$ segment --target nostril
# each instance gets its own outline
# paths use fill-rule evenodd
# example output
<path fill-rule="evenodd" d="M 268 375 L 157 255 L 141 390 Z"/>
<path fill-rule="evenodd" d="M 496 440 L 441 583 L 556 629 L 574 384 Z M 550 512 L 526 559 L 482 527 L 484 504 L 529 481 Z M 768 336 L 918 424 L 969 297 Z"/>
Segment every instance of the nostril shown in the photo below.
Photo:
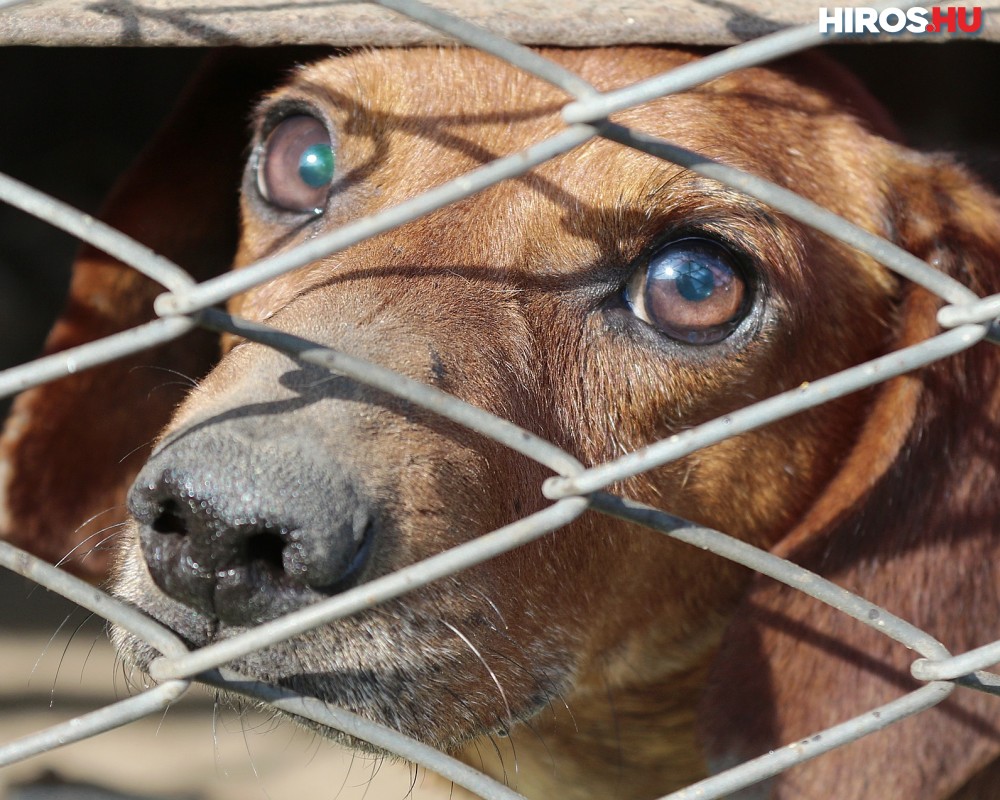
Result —
<path fill-rule="evenodd" d="M 266 567 L 276 574 L 284 573 L 284 552 L 287 542 L 280 534 L 272 531 L 264 531 L 249 536 L 246 541 L 245 548 L 246 559 L 249 565 L 261 565 Z"/>
<path fill-rule="evenodd" d="M 137 527 L 138 542 L 150 579 L 166 596 L 227 625 L 245 625 L 265 621 L 316 599 L 345 591 L 361 581 L 374 548 L 377 524 L 369 498 L 359 491 L 358 482 L 329 462 L 313 468 L 311 458 L 298 454 L 264 463 L 263 457 L 245 451 L 241 440 L 188 438 L 152 456 L 127 496 L 129 511 Z"/>
<path fill-rule="evenodd" d="M 155 532 L 163 534 L 174 534 L 187 535 L 188 531 L 188 524 L 180 509 L 179 505 L 175 499 L 167 499 L 160 502 L 159 512 L 151 523 L 151 527 Z"/>

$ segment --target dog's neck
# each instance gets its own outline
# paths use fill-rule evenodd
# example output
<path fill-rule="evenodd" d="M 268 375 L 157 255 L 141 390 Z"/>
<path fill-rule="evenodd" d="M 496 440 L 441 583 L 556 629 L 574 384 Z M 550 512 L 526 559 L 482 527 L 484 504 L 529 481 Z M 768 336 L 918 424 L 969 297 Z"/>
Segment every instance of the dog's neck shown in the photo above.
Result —
<path fill-rule="evenodd" d="M 527 723 L 516 725 L 507 737 L 477 740 L 465 748 L 460 757 L 472 766 L 481 769 L 531 799 L 560 797 L 566 800 L 586 800 L 593 797 L 641 799 L 656 798 L 704 778 L 707 769 L 696 738 L 696 713 L 707 670 L 707 664 L 658 683 L 616 688 L 602 687 L 575 692 L 571 697 L 557 699 Z"/>

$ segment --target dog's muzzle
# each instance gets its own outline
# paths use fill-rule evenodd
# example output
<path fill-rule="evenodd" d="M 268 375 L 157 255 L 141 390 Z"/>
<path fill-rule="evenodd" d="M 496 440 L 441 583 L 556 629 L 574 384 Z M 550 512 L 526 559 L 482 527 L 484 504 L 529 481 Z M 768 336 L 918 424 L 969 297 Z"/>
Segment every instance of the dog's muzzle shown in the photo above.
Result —
<path fill-rule="evenodd" d="M 228 625 L 248 625 L 272 619 L 317 598 L 334 594 L 356 583 L 370 555 L 376 526 L 372 506 L 359 482 L 341 465 L 327 458 L 320 464 L 308 442 L 292 441 L 293 437 L 262 437 L 259 422 L 251 418 L 204 424 L 175 435 L 146 464 L 130 490 L 127 505 L 138 526 L 140 547 L 153 581 L 167 596 Z"/>

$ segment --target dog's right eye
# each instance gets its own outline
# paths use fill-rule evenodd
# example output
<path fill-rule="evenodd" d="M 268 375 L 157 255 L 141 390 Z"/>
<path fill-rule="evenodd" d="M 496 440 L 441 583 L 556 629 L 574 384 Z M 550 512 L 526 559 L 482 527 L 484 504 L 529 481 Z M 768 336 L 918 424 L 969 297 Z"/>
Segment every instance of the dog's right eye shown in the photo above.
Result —
<path fill-rule="evenodd" d="M 634 273 L 626 289 L 626 299 L 634 314 L 648 324 L 675 340 L 692 344 L 713 344 L 721 341 L 734 331 L 749 310 L 750 288 L 734 255 L 728 248 L 713 240 L 697 237 L 687 237 L 667 243 L 652 253 L 643 267 Z"/>
<path fill-rule="evenodd" d="M 335 171 L 335 155 L 330 133 L 325 125 L 313 116 L 295 115 L 284 119 L 269 133 L 257 164 L 257 185 L 262 196 L 271 204 L 287 210 L 319 213 L 324 208 Z"/>

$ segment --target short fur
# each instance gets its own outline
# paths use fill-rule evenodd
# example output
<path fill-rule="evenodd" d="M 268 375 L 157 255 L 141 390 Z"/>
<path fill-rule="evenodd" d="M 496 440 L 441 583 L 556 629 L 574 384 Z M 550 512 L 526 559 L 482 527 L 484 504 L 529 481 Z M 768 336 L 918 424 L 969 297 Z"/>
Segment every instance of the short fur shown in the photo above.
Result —
<path fill-rule="evenodd" d="M 938 301 L 860 254 L 739 194 L 657 159 L 597 140 L 536 170 L 236 297 L 231 311 L 382 364 L 512 420 L 592 464 L 935 333 Z M 911 653 L 816 602 L 711 555 L 591 512 L 564 530 L 457 576 L 238 662 L 239 670 L 344 705 L 481 764 L 532 798 L 652 798 L 894 698 L 910 687 Z M 0 523 L 10 538 L 55 560 L 121 514 L 112 510 L 79 530 L 80 522 L 120 504 L 159 429 L 158 464 L 190 437 L 238 438 L 245 463 L 307 460 L 311 470 L 344 477 L 377 508 L 380 534 L 363 577 L 379 576 L 541 509 L 545 470 L 495 444 L 377 392 L 328 376 L 256 344 L 227 340 L 217 364 L 208 347 L 184 342 L 28 392 L 18 400 L 0 450 L 7 464 Z M 996 638 L 999 615 L 995 431 L 1000 415 L 996 350 L 985 347 L 730 440 L 615 486 L 616 491 L 788 556 L 921 626 L 958 652 Z M 772 179 L 908 249 L 983 294 L 999 291 L 1000 204 L 949 160 L 916 154 L 898 144 L 890 122 L 854 81 L 822 59 L 805 57 L 773 67 L 747 70 L 615 116 L 620 122 Z M 244 175 L 236 268 L 404 199 L 560 130 L 560 92 L 483 54 L 456 48 L 340 53 L 298 68 L 258 104 L 253 137 L 282 103 L 328 116 L 337 134 L 338 182 L 326 213 L 304 221 L 268 207 Z M 204 278 L 230 263 L 243 108 L 275 73 L 234 56 L 217 64 L 121 188 L 106 217 Z M 959 789 L 1000 754 L 1000 703 L 984 695 L 962 691 L 934 710 L 781 775 L 747 797 L 989 798 L 998 796 L 987 778 Z M 681 346 L 633 317 L 621 294 L 638 259 L 659 238 L 692 230 L 734 242 L 752 258 L 764 309 L 754 329 L 717 345 Z M 78 261 L 70 306 L 49 340 L 52 351 L 148 319 L 156 287 L 101 254 L 86 250 Z M 113 589 L 199 645 L 242 630 L 168 597 L 152 580 L 129 522 L 118 549 Z M 698 57 L 684 49 L 636 48 L 545 52 L 602 89 L 622 86 Z M 152 363 L 204 378 L 172 414 Z M 140 667 L 155 653 L 121 633 L 119 646 Z M 106 564 L 98 552 L 74 564 L 101 574 Z"/>

